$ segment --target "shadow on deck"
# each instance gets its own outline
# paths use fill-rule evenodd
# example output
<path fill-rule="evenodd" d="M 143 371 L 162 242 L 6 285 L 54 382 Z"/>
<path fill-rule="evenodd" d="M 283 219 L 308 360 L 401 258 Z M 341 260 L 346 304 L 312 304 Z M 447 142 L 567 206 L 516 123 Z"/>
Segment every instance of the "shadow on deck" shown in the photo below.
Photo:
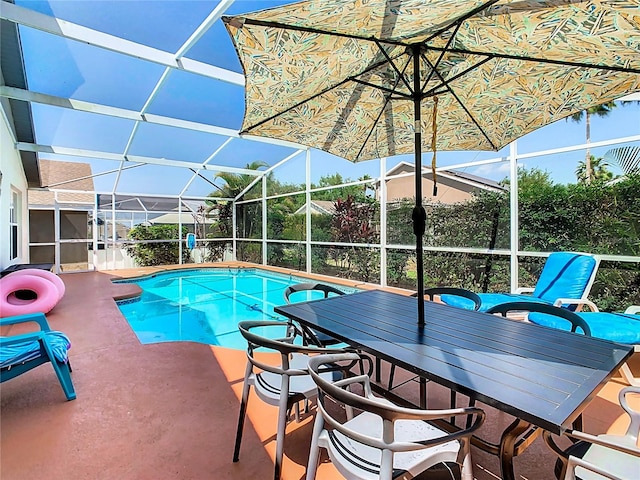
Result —
<path fill-rule="evenodd" d="M 112 284 L 108 273 L 94 272 L 62 275 L 67 294 L 47 317 L 53 329 L 64 331 L 73 341 L 70 353 L 77 399 L 68 403 L 49 364 L 1 385 L 1 420 L 0 477 L 4 480 L 20 480 L 45 476 L 51 479 L 205 479 L 272 478 L 276 411 L 255 398 L 250 398 L 240 462 L 231 462 L 245 359 L 245 352 L 186 342 L 141 345 L 114 302 L 114 298 L 136 295 L 138 287 L 130 284 Z M 585 429 L 591 433 L 625 430 L 626 419 L 617 403 L 617 393 L 624 385 L 618 377 L 604 387 L 585 413 Z M 298 480 L 304 477 L 313 419 L 308 415 L 300 424 L 292 423 L 287 428 L 283 480 Z M 518 477 L 530 480 L 549 480 L 553 478 L 554 457 L 539 437 L 531 447 L 514 461 Z M 497 459 L 474 449 L 475 476 L 479 480 L 496 480 L 499 469 Z M 495 439 L 499 431 L 511 421 L 509 416 L 487 408 L 488 417 L 482 432 L 486 438 Z M 443 409 L 448 403 L 448 391 L 429 383 L 429 406 Z M 325 458 L 318 472 L 318 479 L 340 478 Z M 402 393 L 409 397 L 417 397 L 417 384 L 409 382 Z"/>

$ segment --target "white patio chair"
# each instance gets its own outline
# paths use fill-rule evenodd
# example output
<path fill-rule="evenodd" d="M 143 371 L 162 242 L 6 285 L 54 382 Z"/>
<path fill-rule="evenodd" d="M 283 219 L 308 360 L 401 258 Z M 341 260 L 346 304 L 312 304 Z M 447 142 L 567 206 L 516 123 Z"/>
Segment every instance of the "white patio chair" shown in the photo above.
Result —
<path fill-rule="evenodd" d="M 299 402 L 313 398 L 317 395 L 316 385 L 309 376 L 307 368 L 310 354 L 323 353 L 329 351 L 323 348 L 301 345 L 302 332 L 293 324 L 280 321 L 243 321 L 238 324 L 239 330 L 248 343 L 246 368 L 235 443 L 233 461 L 238 462 L 248 398 L 251 386 L 253 386 L 258 397 L 267 404 L 277 406 L 279 410 L 278 414 L 274 476 L 275 480 L 280 479 L 284 445 L 285 431 L 290 412 L 294 408 L 296 420 L 299 420 Z M 275 365 L 256 359 L 254 355 L 259 348 L 279 353 L 281 364 Z M 340 372 L 333 371 L 321 374 L 328 380 L 341 377 Z M 331 352 L 344 352 L 344 350 L 333 348 Z M 259 334 L 251 330 L 259 330 Z"/>
<path fill-rule="evenodd" d="M 321 292 L 324 298 L 329 298 L 330 295 L 344 295 L 344 292 L 330 285 L 312 282 L 300 283 L 288 286 L 283 293 L 287 305 L 292 303 L 292 296 L 301 292 Z M 322 332 L 309 328 L 302 328 L 309 341 L 313 344 L 324 347 L 342 343 L 341 341 Z M 310 299 L 301 295 L 295 300 L 302 301 Z"/>
<path fill-rule="evenodd" d="M 484 421 L 484 412 L 476 407 L 444 410 L 424 410 L 397 406 L 387 400 L 373 395 L 369 377 L 365 375 L 349 377 L 333 382 L 321 376 L 320 372 L 325 365 L 346 361 L 353 362 L 362 357 L 356 353 L 322 355 L 314 357 L 309 361 L 309 371 L 318 388 L 318 405 L 307 469 L 306 480 L 314 480 L 321 448 L 326 449 L 333 464 L 342 476 L 350 480 L 370 480 L 375 479 L 390 480 L 394 478 L 410 479 L 423 472 L 437 466 L 450 469 L 452 475 L 460 473 L 464 480 L 473 480 L 470 446 L 470 436 Z M 430 422 L 438 420 L 445 422 L 450 416 L 463 416 L 472 418 L 471 426 L 452 433 L 439 429 Z M 344 407 L 346 418 L 343 411 L 333 403 Z M 362 412 L 354 416 L 354 410 Z M 455 469 L 452 464 L 459 465 Z"/>
<path fill-rule="evenodd" d="M 563 450 L 556 444 L 549 432 L 544 432 L 543 436 L 546 443 L 559 457 L 555 472 L 557 478 L 565 480 L 600 480 L 604 479 L 621 480 L 632 480 L 640 478 L 640 449 L 637 444 L 640 431 L 640 411 L 634 410 L 628 405 L 627 394 L 640 394 L 640 387 L 629 386 L 622 389 L 619 394 L 619 400 L 620 404 L 630 418 L 630 425 L 624 435 L 603 434 L 596 436 L 577 431 L 568 432 L 564 434 L 578 442 Z"/>

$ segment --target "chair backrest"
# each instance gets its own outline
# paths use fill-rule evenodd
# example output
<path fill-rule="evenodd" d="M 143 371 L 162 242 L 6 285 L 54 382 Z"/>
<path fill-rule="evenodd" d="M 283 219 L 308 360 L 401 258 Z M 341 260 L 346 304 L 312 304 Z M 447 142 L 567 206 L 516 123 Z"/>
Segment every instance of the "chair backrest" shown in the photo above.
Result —
<path fill-rule="evenodd" d="M 510 302 L 497 305 L 489 309 L 487 313 L 493 314 L 497 313 L 507 317 L 507 313 L 515 311 L 534 312 L 550 315 L 561 318 L 571 323 L 571 332 L 577 332 L 579 328 L 584 335 L 591 336 L 591 331 L 586 321 L 578 315 L 564 308 L 556 307 L 551 305 L 534 302 L 521 301 L 519 302 Z"/>
<path fill-rule="evenodd" d="M 284 297 L 287 304 L 290 304 L 291 302 L 290 298 L 292 294 L 299 292 L 306 291 L 318 291 L 323 292 L 324 298 L 328 298 L 331 293 L 338 295 L 344 295 L 344 292 L 330 285 L 325 284 L 321 283 L 310 282 L 301 283 L 292 285 L 287 287 L 284 292 Z"/>
<path fill-rule="evenodd" d="M 282 375 L 284 374 L 295 375 L 305 374 L 308 372 L 290 371 L 290 355 L 294 353 L 313 354 L 340 351 L 344 350 L 334 349 L 329 350 L 324 348 L 300 344 L 303 334 L 299 327 L 295 324 L 281 321 L 242 321 L 238 323 L 238 330 L 248 342 L 247 357 L 252 364 L 263 370 Z M 281 366 L 274 366 L 256 359 L 253 352 L 259 348 L 280 352 L 281 358 Z M 251 330 L 260 330 L 259 334 Z"/>
<path fill-rule="evenodd" d="M 628 394 L 636 394 L 640 395 L 640 386 L 627 386 L 620 391 L 618 398 L 621 406 L 630 417 L 630 423 L 625 435 L 627 442 L 633 445 L 637 445 L 640 434 L 640 410 L 634 410 L 629 404 L 626 398 Z"/>
<path fill-rule="evenodd" d="M 396 406 L 386 400 L 373 396 L 369 376 L 365 375 L 352 376 L 331 382 L 321 376 L 322 368 L 330 365 L 334 367 L 341 362 L 358 362 L 362 357 L 359 353 L 351 352 L 349 353 L 328 354 L 312 357 L 309 362 L 309 372 L 318 388 L 318 407 L 326 422 L 330 427 L 359 442 L 374 448 L 396 451 L 408 451 L 420 449 L 462 438 L 467 437 L 483 423 L 485 414 L 481 409 L 472 407 L 444 410 L 425 410 Z M 421 442 L 401 441 L 394 440 L 394 422 L 398 420 L 447 420 L 453 416 L 474 417 L 469 427 Z M 355 410 L 366 411 L 384 419 L 381 437 L 368 435 L 345 426 L 344 421 L 335 415 L 341 410 L 335 408 L 334 402 L 343 405 L 348 412 Z M 355 384 L 361 384 L 363 389 L 350 389 Z M 328 397 L 331 402 L 326 402 Z M 361 390 L 362 394 L 356 393 Z"/>
<path fill-rule="evenodd" d="M 557 298 L 583 299 L 587 297 L 595 279 L 599 262 L 599 257 L 590 254 L 569 252 L 553 252 L 547 259 L 532 295 L 553 304 Z"/>
<path fill-rule="evenodd" d="M 433 300 L 435 296 L 446 295 L 451 295 L 465 298 L 470 300 L 468 307 L 464 307 L 470 309 L 478 311 L 480 309 L 482 302 L 481 297 L 475 293 L 462 288 L 450 287 L 432 287 L 424 290 L 424 295 L 431 300 Z M 413 296 L 417 296 L 417 294 L 413 294 Z"/>

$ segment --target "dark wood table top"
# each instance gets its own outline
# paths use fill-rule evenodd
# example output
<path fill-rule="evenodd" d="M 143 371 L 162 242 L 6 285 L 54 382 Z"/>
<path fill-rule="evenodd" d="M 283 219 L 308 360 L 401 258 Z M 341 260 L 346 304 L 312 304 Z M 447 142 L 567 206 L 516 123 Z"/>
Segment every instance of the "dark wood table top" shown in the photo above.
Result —
<path fill-rule="evenodd" d="M 325 299 L 276 307 L 275 312 L 333 336 L 351 345 L 503 411 L 557 434 L 567 429 L 602 387 L 633 352 L 633 347 L 478 312 L 461 309 L 433 302 L 425 301 L 425 326 L 417 324 L 417 299 L 380 290 L 373 290 Z"/>

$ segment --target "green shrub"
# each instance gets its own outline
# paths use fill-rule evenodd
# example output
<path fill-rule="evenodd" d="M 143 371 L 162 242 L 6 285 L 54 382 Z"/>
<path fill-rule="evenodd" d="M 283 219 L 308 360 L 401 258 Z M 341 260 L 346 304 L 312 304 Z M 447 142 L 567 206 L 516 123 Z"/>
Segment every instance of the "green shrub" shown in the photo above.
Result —
<path fill-rule="evenodd" d="M 178 234 L 178 225 L 139 225 L 129 231 L 128 239 L 139 241 L 162 241 L 155 243 L 139 243 L 127 246 L 126 251 L 135 261 L 138 266 L 146 266 L 171 265 L 180 263 L 179 243 L 176 239 L 183 238 L 187 232 L 187 227 L 182 227 L 182 235 Z M 182 253 L 183 263 L 188 263 L 190 256 L 190 252 L 187 248 L 183 248 Z"/>

